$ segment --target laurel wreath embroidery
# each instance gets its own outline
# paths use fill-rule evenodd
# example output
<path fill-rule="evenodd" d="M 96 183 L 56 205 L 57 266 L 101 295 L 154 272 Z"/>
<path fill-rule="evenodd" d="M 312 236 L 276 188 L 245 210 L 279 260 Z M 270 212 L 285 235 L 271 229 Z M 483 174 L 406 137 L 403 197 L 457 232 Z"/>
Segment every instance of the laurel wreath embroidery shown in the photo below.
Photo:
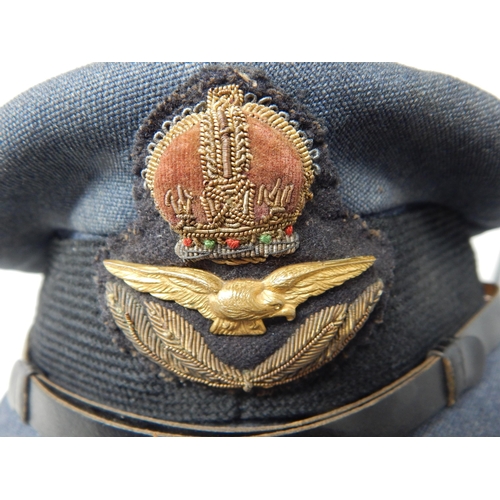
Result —
<path fill-rule="evenodd" d="M 367 287 L 352 304 L 340 304 L 325 308 L 307 318 L 289 338 L 285 344 L 260 364 L 249 370 L 240 370 L 221 361 L 211 351 L 200 333 L 186 320 L 174 311 L 155 302 L 146 302 L 144 307 L 125 286 L 112 282 L 106 285 L 107 302 L 117 325 L 136 349 L 170 372 L 189 380 L 220 388 L 242 388 L 248 392 L 253 386 L 267 388 L 296 380 L 323 366 L 337 356 L 365 323 L 383 292 L 383 283 L 378 281 Z"/>

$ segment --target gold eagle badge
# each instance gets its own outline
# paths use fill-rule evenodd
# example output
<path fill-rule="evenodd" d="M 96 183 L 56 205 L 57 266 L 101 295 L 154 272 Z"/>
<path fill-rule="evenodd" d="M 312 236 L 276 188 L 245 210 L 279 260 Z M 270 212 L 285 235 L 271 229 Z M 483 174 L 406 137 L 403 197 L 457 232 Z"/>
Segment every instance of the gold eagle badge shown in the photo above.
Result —
<path fill-rule="evenodd" d="M 313 296 L 317 296 L 334 287 L 341 285 L 346 281 L 359 275 L 371 266 L 375 260 L 371 255 L 353 258 L 320 262 L 310 262 L 291 265 L 280 268 L 261 280 L 245 278 L 225 281 L 214 274 L 206 271 L 190 268 L 152 266 L 105 259 L 104 264 L 107 270 L 136 290 L 146 293 L 165 301 L 174 301 L 184 307 L 196 310 L 206 318 L 213 321 L 209 332 L 220 335 L 261 335 L 267 331 L 262 319 L 283 316 L 289 321 L 295 318 L 297 306 Z"/>

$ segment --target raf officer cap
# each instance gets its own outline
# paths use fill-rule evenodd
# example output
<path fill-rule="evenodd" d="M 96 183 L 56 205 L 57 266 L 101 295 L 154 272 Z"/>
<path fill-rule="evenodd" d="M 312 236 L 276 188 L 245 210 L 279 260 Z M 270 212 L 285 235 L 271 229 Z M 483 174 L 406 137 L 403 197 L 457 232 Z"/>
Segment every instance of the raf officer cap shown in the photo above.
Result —
<path fill-rule="evenodd" d="M 450 77 L 391 64 L 134 64 L 92 64 L 36 86 L 0 109 L 0 264 L 4 267 L 46 273 L 36 318 L 30 333 L 25 356 L 13 369 L 8 398 L 1 405 L 3 433 L 71 435 L 500 435 L 499 350 L 487 357 L 500 341 L 496 287 L 478 282 L 469 236 L 500 225 L 500 102 L 490 95 Z"/>

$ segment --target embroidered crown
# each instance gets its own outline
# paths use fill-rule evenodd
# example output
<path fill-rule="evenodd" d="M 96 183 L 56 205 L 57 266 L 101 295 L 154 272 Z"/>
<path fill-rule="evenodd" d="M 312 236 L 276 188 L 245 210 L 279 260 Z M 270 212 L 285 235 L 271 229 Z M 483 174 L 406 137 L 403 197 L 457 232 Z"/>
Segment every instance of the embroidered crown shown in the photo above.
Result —
<path fill-rule="evenodd" d="M 312 196 L 310 189 L 314 175 L 314 160 L 318 154 L 317 150 L 311 150 L 312 142 L 286 114 L 273 105 L 270 96 L 258 100 L 254 94 L 245 95 L 236 84 L 209 89 L 207 100 L 170 121 L 165 122 L 148 148 L 149 154 L 143 175 L 161 215 L 181 237 L 175 248 L 176 254 L 183 260 L 211 259 L 229 264 L 264 261 L 270 255 L 276 256 L 292 253 L 298 248 L 299 238 L 293 227 L 305 204 Z"/>

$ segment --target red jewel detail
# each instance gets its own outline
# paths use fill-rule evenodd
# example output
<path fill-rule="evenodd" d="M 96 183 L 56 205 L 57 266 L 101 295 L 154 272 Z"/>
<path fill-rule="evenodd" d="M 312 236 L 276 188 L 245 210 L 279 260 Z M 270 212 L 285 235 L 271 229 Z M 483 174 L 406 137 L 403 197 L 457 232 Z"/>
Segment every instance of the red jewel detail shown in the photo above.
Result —
<path fill-rule="evenodd" d="M 227 246 L 231 249 L 237 249 L 240 245 L 240 241 L 235 239 L 227 239 L 226 242 Z"/>
<path fill-rule="evenodd" d="M 292 226 L 288 226 L 285 228 L 285 232 L 287 236 L 291 236 L 293 233 L 293 228 Z"/>
<path fill-rule="evenodd" d="M 184 246 L 189 247 L 193 244 L 193 240 L 190 238 L 184 238 L 183 241 Z"/>

